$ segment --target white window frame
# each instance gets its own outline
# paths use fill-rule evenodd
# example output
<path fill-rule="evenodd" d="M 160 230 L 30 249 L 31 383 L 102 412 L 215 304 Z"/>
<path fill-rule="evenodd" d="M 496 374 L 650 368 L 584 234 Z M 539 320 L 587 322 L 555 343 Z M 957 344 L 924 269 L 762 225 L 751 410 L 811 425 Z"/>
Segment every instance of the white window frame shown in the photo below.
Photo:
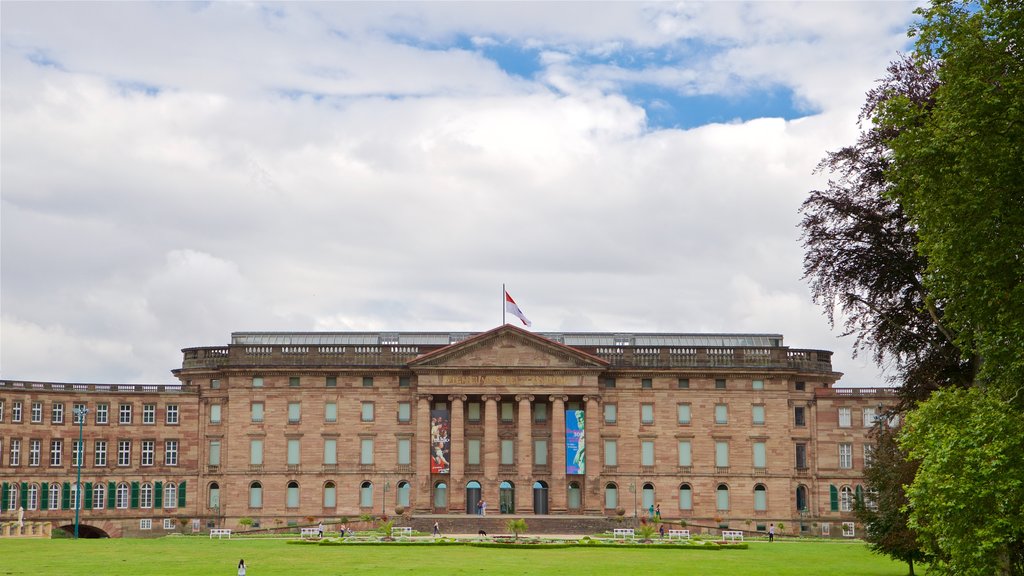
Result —
<path fill-rule="evenodd" d="M 107 440 L 94 440 L 94 467 L 107 467 Z"/>
<path fill-rule="evenodd" d="M 12 404 L 12 423 L 21 423 L 23 416 L 23 405 L 21 401 L 14 401 Z"/>
<path fill-rule="evenodd" d="M 132 422 L 132 404 L 119 404 L 119 412 L 118 423 L 121 425 L 130 425 Z"/>
<path fill-rule="evenodd" d="M 855 538 L 855 522 L 842 522 L 842 536 L 848 538 Z"/>
<path fill-rule="evenodd" d="M 147 467 L 155 465 L 155 440 L 140 440 L 140 466 L 145 466 Z"/>
<path fill-rule="evenodd" d="M 165 407 L 165 420 L 166 424 L 171 425 L 175 425 L 179 424 L 180 417 L 180 413 L 178 405 L 174 404 L 170 404 Z"/>
<path fill-rule="evenodd" d="M 51 445 L 50 450 L 51 454 L 50 465 L 52 467 L 58 467 L 62 466 L 63 457 L 63 441 L 60 439 L 51 439 Z"/>
<path fill-rule="evenodd" d="M 156 421 L 156 403 L 147 403 L 143 404 L 142 419 L 142 425 L 155 425 Z"/>
<path fill-rule="evenodd" d="M 41 440 L 35 439 L 29 439 L 29 453 L 28 466 L 33 467 L 39 466 L 41 461 Z"/>
<path fill-rule="evenodd" d="M 21 439 L 11 439 L 9 443 L 10 445 L 9 466 L 14 467 L 20 466 L 21 444 Z"/>
<path fill-rule="evenodd" d="M 127 467 L 131 465 L 131 440 L 118 440 L 118 456 L 117 467 Z"/>
<path fill-rule="evenodd" d="M 152 530 L 152 519 L 140 519 L 139 530 Z"/>
<path fill-rule="evenodd" d="M 109 403 L 100 403 L 96 405 L 95 424 L 100 425 L 104 425 L 109 424 Z"/>
<path fill-rule="evenodd" d="M 42 402 L 32 402 L 31 409 L 31 423 L 42 423 Z"/>
<path fill-rule="evenodd" d="M 53 402 L 51 405 L 51 424 L 64 424 L 64 404 L 61 402 Z"/>
<path fill-rule="evenodd" d="M 165 457 L 164 466 L 178 466 L 179 446 L 178 440 L 173 439 L 171 440 L 165 440 Z"/>
<path fill-rule="evenodd" d="M 838 465 L 839 469 L 853 469 L 853 452 L 851 443 L 838 443 Z"/>
<path fill-rule="evenodd" d="M 839 407 L 838 410 L 838 427 L 843 428 L 847 428 L 852 427 L 852 409 L 848 407 Z"/>

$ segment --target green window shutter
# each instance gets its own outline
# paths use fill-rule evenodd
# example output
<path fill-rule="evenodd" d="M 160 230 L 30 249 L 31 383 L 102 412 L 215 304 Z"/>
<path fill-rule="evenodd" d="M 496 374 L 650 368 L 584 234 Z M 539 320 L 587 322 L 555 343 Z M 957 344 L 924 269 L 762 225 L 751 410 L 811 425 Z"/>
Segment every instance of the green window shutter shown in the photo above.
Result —
<path fill-rule="evenodd" d="M 138 508 L 139 498 L 139 491 L 140 489 L 139 482 L 131 482 L 130 501 L 130 508 L 134 509 Z"/>
<path fill-rule="evenodd" d="M 158 481 L 154 483 L 154 507 L 158 509 L 163 507 L 163 483 Z"/>
<path fill-rule="evenodd" d="M 24 481 L 21 485 L 20 496 L 20 506 L 25 507 L 28 502 L 28 483 Z"/>
<path fill-rule="evenodd" d="M 178 508 L 184 508 L 186 505 L 186 482 L 183 481 L 178 485 L 177 500 L 178 498 L 177 505 Z"/>
<path fill-rule="evenodd" d="M 856 503 L 858 507 L 863 507 L 863 490 L 861 485 L 857 485 L 855 488 L 855 493 Z"/>
<path fill-rule="evenodd" d="M 0 494 L 0 511 L 7 510 L 9 509 L 9 485 L 7 482 L 3 482 L 0 486 L 0 490 L 2 490 L 2 494 Z"/>
<path fill-rule="evenodd" d="M 64 482 L 62 485 L 61 498 L 61 509 L 67 510 L 71 508 L 70 490 L 71 484 L 68 482 Z"/>
<path fill-rule="evenodd" d="M 49 503 L 49 484 L 44 482 L 40 486 L 40 510 L 44 510 L 48 509 Z"/>
<path fill-rule="evenodd" d="M 90 482 L 86 482 L 84 485 L 84 494 L 83 509 L 91 509 L 93 505 L 93 484 Z"/>
<path fill-rule="evenodd" d="M 108 482 L 107 499 L 107 508 L 112 509 L 116 509 L 116 494 L 117 486 L 115 482 Z"/>
<path fill-rule="evenodd" d="M 838 511 L 839 507 L 839 496 L 837 487 L 834 485 L 830 485 L 830 507 L 831 511 Z"/>

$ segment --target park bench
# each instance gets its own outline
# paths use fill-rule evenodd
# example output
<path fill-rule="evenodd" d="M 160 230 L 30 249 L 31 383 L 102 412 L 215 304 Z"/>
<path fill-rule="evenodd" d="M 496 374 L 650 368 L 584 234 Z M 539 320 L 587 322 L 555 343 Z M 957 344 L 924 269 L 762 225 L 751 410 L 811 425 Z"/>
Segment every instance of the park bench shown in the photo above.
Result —
<path fill-rule="evenodd" d="M 671 529 L 668 531 L 669 539 L 677 538 L 690 540 L 690 531 L 687 529 Z"/>
<path fill-rule="evenodd" d="M 412 536 L 412 531 L 413 531 L 412 527 L 392 527 L 392 537 L 401 536 Z"/>
<path fill-rule="evenodd" d="M 232 531 L 231 529 L 213 528 L 209 530 L 209 535 L 211 539 L 216 535 L 219 539 L 225 535 L 230 539 Z"/>
<path fill-rule="evenodd" d="M 723 530 L 722 533 L 723 540 L 744 541 L 743 532 L 739 531 Z"/>
<path fill-rule="evenodd" d="M 634 529 L 630 528 L 619 528 L 617 529 L 613 529 L 613 536 L 616 538 L 624 538 L 628 536 L 630 538 L 634 538 L 635 534 Z"/>
<path fill-rule="evenodd" d="M 319 535 L 319 531 L 318 527 L 304 527 L 300 529 L 300 538 L 312 537 L 316 537 Z"/>

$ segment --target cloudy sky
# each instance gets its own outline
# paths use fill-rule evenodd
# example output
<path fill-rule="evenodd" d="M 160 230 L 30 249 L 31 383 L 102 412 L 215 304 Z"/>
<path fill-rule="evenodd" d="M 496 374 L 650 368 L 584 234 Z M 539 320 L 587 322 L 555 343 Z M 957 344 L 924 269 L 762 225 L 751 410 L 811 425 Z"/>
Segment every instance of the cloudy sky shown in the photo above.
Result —
<path fill-rule="evenodd" d="M 907 43 L 914 4 L 900 2 L 612 3 L 56 3 L 2 2 L 2 179 L 0 183 L 0 378 L 88 382 L 170 382 L 184 347 L 227 344 L 231 331 L 487 330 L 500 324 L 502 282 L 540 331 L 783 333 L 790 347 L 831 349 L 845 385 L 877 385 L 883 375 L 830 328 L 802 279 L 798 208 L 808 191 L 824 183 L 812 170 L 826 151 L 853 141 L 864 93 Z"/>

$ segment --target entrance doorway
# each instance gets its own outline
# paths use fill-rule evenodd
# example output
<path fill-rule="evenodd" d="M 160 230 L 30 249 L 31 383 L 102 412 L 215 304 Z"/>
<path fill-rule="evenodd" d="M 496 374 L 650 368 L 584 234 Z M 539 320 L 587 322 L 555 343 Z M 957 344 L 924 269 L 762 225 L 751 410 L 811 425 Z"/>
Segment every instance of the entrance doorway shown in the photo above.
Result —
<path fill-rule="evenodd" d="M 447 512 L 447 485 L 443 482 L 438 482 L 434 488 L 433 501 L 434 513 L 443 513 Z"/>
<path fill-rule="evenodd" d="M 478 514 L 479 512 L 477 506 L 481 499 L 482 492 L 480 483 L 476 481 L 469 481 L 466 486 L 466 500 L 465 505 L 467 514 Z"/>
<path fill-rule="evenodd" d="M 499 487 L 499 499 L 500 513 L 505 514 L 513 514 L 515 511 L 514 485 L 510 482 L 504 480 Z"/>
<path fill-rule="evenodd" d="M 536 481 L 533 486 L 533 514 L 545 515 L 549 513 L 548 506 L 548 485 L 542 481 Z"/>

